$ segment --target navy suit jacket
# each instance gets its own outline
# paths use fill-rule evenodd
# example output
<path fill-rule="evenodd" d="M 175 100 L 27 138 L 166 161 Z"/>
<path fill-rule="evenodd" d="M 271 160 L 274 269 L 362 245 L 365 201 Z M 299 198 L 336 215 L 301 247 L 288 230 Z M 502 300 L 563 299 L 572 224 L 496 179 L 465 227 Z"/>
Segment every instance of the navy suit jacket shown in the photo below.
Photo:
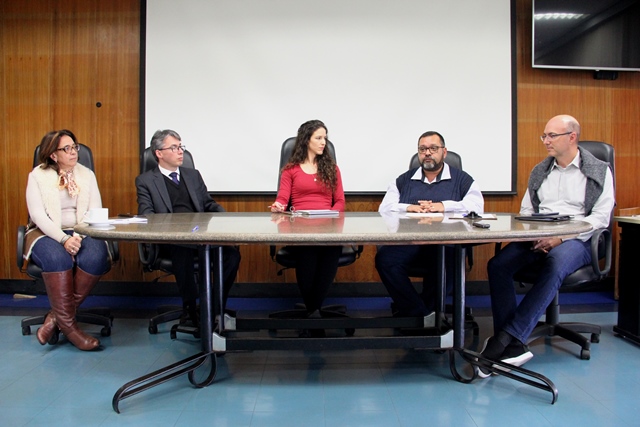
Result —
<path fill-rule="evenodd" d="M 164 177 L 157 166 L 152 170 L 146 172 L 138 176 L 135 181 L 137 193 L 138 211 L 139 215 L 158 213 L 173 213 L 172 205 L 166 185 Z M 205 184 L 198 170 L 189 168 L 180 167 L 180 179 L 186 186 L 191 200 L 196 209 L 196 212 L 225 212 L 224 208 L 213 200 L 209 195 Z"/>

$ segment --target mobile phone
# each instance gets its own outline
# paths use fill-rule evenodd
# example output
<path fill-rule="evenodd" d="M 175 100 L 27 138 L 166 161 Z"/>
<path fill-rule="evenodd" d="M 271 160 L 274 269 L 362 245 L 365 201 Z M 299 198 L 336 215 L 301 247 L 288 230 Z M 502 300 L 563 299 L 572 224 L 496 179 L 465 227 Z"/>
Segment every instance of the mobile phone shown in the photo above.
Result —
<path fill-rule="evenodd" d="M 135 215 L 128 213 L 119 213 L 117 216 L 120 218 L 133 218 Z"/>
<path fill-rule="evenodd" d="M 475 222 L 474 221 L 473 226 L 480 228 L 486 229 L 490 228 L 490 224 L 487 223 Z"/>

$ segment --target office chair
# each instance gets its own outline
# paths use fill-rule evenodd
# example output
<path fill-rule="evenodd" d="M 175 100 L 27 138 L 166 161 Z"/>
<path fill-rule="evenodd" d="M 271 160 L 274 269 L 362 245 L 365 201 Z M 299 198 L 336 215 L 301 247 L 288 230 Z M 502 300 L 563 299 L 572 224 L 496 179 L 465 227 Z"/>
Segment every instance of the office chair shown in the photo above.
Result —
<path fill-rule="evenodd" d="M 276 250 L 276 246 L 270 246 L 270 255 L 272 260 L 283 267 L 277 274 L 281 275 L 284 270 L 296 267 L 296 262 L 295 253 L 291 251 L 290 247 L 286 246 Z M 353 264 L 360 256 L 363 250 L 363 246 L 353 246 L 350 245 L 342 247 L 342 252 L 338 261 L 338 267 L 343 267 Z M 280 184 L 280 173 L 289 160 L 294 148 L 296 139 L 294 136 L 284 141 L 281 148 L 278 181 L 278 189 Z M 271 313 L 269 317 L 280 318 L 296 318 L 305 317 L 307 313 L 304 304 L 296 304 L 296 308 L 292 310 L 285 310 Z M 346 307 L 343 305 L 328 305 L 322 307 L 320 311 L 321 316 L 326 317 L 342 317 L 346 316 Z M 333 143 L 328 140 L 325 148 L 332 156 L 336 161 L 335 149 Z M 354 332 L 349 329 L 348 334 Z"/>
<path fill-rule="evenodd" d="M 544 322 L 540 321 L 533 331 L 527 343 L 544 336 L 559 336 L 577 344 L 581 346 L 580 358 L 584 360 L 590 360 L 590 342 L 598 343 L 601 332 L 601 326 L 575 322 L 560 322 L 559 290 L 553 300 L 547 308 Z M 611 269 L 613 214 L 612 210 L 609 227 L 596 230 L 591 239 L 591 245 L 592 263 L 581 267 L 573 273 L 566 277 L 561 285 L 561 289 L 578 290 L 585 288 L 591 283 L 600 281 L 606 277 Z M 594 141 L 580 141 L 579 146 L 588 151 L 600 160 L 608 162 L 614 179 L 614 190 L 615 188 L 615 176 L 614 147 L 606 143 Z M 523 286 L 527 283 L 534 283 L 537 277 L 537 272 L 535 268 L 524 268 L 516 274 L 515 280 Z M 591 334 L 589 339 L 580 334 Z M 600 261 L 604 261 L 603 268 L 600 267 Z M 499 243 L 495 249 L 499 251 Z"/>
<path fill-rule="evenodd" d="M 157 282 L 160 278 L 173 275 L 173 270 L 172 261 L 166 249 L 163 245 L 147 243 L 139 243 L 138 247 L 140 260 L 145 270 L 149 272 L 158 271 L 165 273 L 165 276 L 160 276 L 152 281 Z M 158 314 L 152 317 L 149 321 L 148 330 L 150 334 L 157 334 L 159 324 L 180 320 L 183 314 L 183 307 L 175 305 L 164 305 L 157 307 Z M 170 328 L 170 335 L 171 339 L 176 339 L 178 332 L 190 334 L 199 339 L 199 325 L 175 324 Z M 157 168 L 157 162 L 150 147 L 148 147 L 143 151 L 142 166 L 142 173 Z M 181 167 L 188 168 L 195 168 L 194 161 L 192 155 L 188 150 L 183 151 L 183 163 Z M 197 265 L 194 271 L 198 271 Z"/>
<path fill-rule="evenodd" d="M 479 336 L 479 326 L 473 316 L 471 307 L 465 307 L 465 326 L 469 329 L 473 329 L 474 336 Z M 455 152 L 447 150 L 447 155 L 444 160 L 449 166 L 463 171 L 461 156 Z M 420 264 L 415 264 L 409 268 L 409 277 L 424 278 L 428 275 L 434 273 L 429 271 Z M 464 245 L 468 265 L 470 269 L 473 267 L 473 245 Z M 414 169 L 420 167 L 419 155 L 416 151 L 411 158 L 409 165 L 409 169 Z M 445 313 L 452 313 L 453 311 L 451 305 L 446 304 L 444 308 Z M 442 302 L 438 303 L 439 309 L 442 309 Z"/>
<path fill-rule="evenodd" d="M 110 336 L 113 319 L 108 309 L 104 308 L 93 308 L 89 309 L 78 309 L 76 316 L 77 323 L 79 322 L 101 326 L 101 336 L 106 337 Z M 32 262 L 28 262 L 25 268 L 25 261 L 23 256 L 24 250 L 24 239 L 26 232 L 26 225 L 19 225 L 17 232 L 17 265 L 19 270 L 35 280 L 42 279 L 42 269 L 36 264 Z M 79 163 L 95 172 L 94 162 L 92 152 L 90 148 L 83 144 L 79 144 L 78 159 Z M 39 325 L 44 322 L 46 314 L 45 315 L 33 316 L 22 319 L 21 323 L 22 335 L 31 335 L 31 326 Z M 119 251 L 117 242 L 108 242 L 108 247 L 113 264 L 119 260 Z M 38 158 L 41 146 L 37 146 L 34 152 L 33 168 L 40 164 Z M 54 334 L 48 344 L 53 345 L 57 343 L 59 338 L 59 334 Z"/>

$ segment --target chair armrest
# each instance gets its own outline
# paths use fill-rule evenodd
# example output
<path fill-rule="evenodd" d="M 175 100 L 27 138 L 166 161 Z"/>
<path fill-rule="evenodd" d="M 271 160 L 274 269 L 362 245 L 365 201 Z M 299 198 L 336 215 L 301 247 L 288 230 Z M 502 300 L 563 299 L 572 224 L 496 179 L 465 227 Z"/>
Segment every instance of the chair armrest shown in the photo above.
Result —
<path fill-rule="evenodd" d="M 20 271 L 23 271 L 24 261 L 23 255 L 24 251 L 24 239 L 26 230 L 26 226 L 20 225 L 17 229 L 17 248 L 16 257 L 17 265 Z"/>
<path fill-rule="evenodd" d="M 139 243 L 138 246 L 139 257 L 142 264 L 150 271 L 153 269 L 152 267 L 155 263 L 158 256 L 159 249 L 157 244 L 145 243 Z"/>
<path fill-rule="evenodd" d="M 356 256 L 356 259 L 358 259 L 361 255 L 363 251 L 364 247 L 363 245 L 352 245 L 352 247 Z"/>
<path fill-rule="evenodd" d="M 610 272 L 611 266 L 612 250 L 611 233 L 608 229 L 604 228 L 595 231 L 591 238 L 591 247 L 592 267 L 594 272 L 600 276 L 600 278 L 604 277 Z M 604 257 L 605 261 L 604 266 L 601 270 L 599 262 L 600 258 L 599 251 L 599 245 L 604 241 L 604 248 L 605 252 Z"/>
<path fill-rule="evenodd" d="M 497 254 L 501 251 L 502 243 L 502 242 L 496 242 L 495 245 L 494 252 L 494 256 L 499 255 Z"/>
<path fill-rule="evenodd" d="M 120 258 L 119 251 L 119 245 L 117 241 L 110 241 L 106 244 L 108 244 L 109 251 L 111 254 L 111 258 L 113 263 L 115 263 L 119 261 L 119 256 Z"/>

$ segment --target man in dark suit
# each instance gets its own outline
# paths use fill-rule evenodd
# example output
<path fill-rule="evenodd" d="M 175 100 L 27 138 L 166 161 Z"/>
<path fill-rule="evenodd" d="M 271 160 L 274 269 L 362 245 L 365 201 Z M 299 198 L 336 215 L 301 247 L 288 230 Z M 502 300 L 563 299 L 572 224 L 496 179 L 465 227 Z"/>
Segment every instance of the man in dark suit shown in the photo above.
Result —
<path fill-rule="evenodd" d="M 158 163 L 157 167 L 138 176 L 135 181 L 137 190 L 138 214 L 143 215 L 158 213 L 203 212 L 225 212 L 224 208 L 214 201 L 209 195 L 205 184 L 198 170 L 189 168 L 182 168 L 184 151 L 179 134 L 172 130 L 157 130 L 151 140 L 150 147 Z M 195 262 L 198 252 L 194 246 L 164 245 L 171 258 L 175 277 L 181 293 L 185 313 L 182 322 L 190 321 L 198 325 L 198 312 L 196 308 L 196 301 L 198 297 L 198 286 L 195 276 Z M 225 301 L 236 276 L 240 260 L 240 252 L 234 247 L 223 247 L 223 292 Z"/>

